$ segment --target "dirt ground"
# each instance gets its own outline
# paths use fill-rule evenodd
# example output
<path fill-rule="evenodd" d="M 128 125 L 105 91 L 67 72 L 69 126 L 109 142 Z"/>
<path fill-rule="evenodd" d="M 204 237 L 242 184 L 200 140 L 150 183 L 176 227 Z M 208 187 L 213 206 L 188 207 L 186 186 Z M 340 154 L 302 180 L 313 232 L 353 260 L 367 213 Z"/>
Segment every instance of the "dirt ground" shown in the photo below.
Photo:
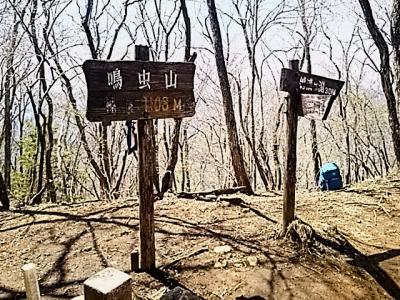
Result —
<path fill-rule="evenodd" d="M 252 299 L 305 299 L 400 299 L 400 179 L 393 178 L 376 180 L 336 192 L 297 192 L 297 216 L 319 231 L 335 228 L 345 236 L 352 249 L 341 251 L 314 251 L 274 237 L 279 232 L 282 209 L 282 197 L 272 193 L 249 197 L 241 194 L 220 197 L 217 201 L 204 201 L 179 199 L 171 195 L 155 204 L 156 224 L 156 234 L 157 274 L 131 273 L 134 284 L 133 288 L 136 299 L 159 299 L 168 286 L 181 285 L 204 299 Z M 23 297 L 24 286 L 21 268 L 24 263 L 33 262 L 38 266 L 41 290 L 45 299 L 64 299 L 83 294 L 83 281 L 108 265 L 129 273 L 130 265 L 130 252 L 138 247 L 138 204 L 136 199 L 109 202 L 90 202 L 59 206 L 46 205 L 23 208 L 9 212 L 0 212 L 0 299 L 19 299 Z"/>

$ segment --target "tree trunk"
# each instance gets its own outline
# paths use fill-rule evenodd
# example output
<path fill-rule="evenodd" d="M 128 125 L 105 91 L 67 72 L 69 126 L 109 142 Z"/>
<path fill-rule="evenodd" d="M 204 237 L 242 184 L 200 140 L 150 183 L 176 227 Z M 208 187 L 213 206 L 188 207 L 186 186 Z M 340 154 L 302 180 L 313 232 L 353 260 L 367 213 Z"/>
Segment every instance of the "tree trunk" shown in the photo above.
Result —
<path fill-rule="evenodd" d="M 15 29 L 16 25 L 14 27 L 11 37 L 6 65 L 6 72 L 4 86 L 5 93 L 4 96 L 4 183 L 7 190 L 10 190 L 11 182 L 11 150 L 12 128 L 11 112 L 12 106 L 12 95 L 11 91 L 12 87 L 12 81 L 14 74 L 14 70 L 13 66 L 14 60 L 14 54 L 16 35 Z"/>
<path fill-rule="evenodd" d="M 3 209 L 8 210 L 9 210 L 10 204 L 9 199 L 7 194 L 7 190 L 4 179 L 0 171 L 0 202 L 2 206 Z"/>
<path fill-rule="evenodd" d="M 49 195 L 51 202 L 56 202 L 56 194 L 53 179 L 52 163 L 51 162 L 53 146 L 53 131 L 52 127 L 53 123 L 53 101 L 49 94 L 48 87 L 46 79 L 45 67 L 44 62 L 44 55 L 45 51 L 41 51 L 36 30 L 36 23 L 35 25 L 38 4 L 36 0 L 32 1 L 32 10 L 30 23 L 31 29 L 31 38 L 35 53 L 39 66 L 38 68 L 39 80 L 44 97 L 46 100 L 48 108 L 48 113 L 46 125 L 48 140 L 47 147 L 45 153 L 46 179 L 46 186 L 48 187 Z M 47 20 L 42 32 L 46 32 L 50 22 L 48 13 L 46 14 Z"/>
<path fill-rule="evenodd" d="M 15 72 L 14 67 L 14 54 L 17 47 L 17 38 L 19 26 L 21 23 L 17 19 L 17 14 L 14 14 L 14 23 L 12 29 L 8 47 L 7 51 L 6 66 L 6 73 L 4 83 L 4 151 L 4 182 L 7 190 L 11 190 L 11 156 L 12 148 L 11 150 L 12 130 L 12 118 L 11 114 L 13 101 L 13 95 L 12 90 L 13 80 Z M 25 14 L 27 5 L 26 5 L 20 14 L 20 17 L 23 18 Z"/>
<path fill-rule="evenodd" d="M 184 157 L 183 147 L 181 147 L 180 158 L 181 156 L 181 177 L 182 175 L 181 182 L 181 192 L 184 192 L 185 190 L 186 179 L 185 162 L 186 164 Z"/>
<path fill-rule="evenodd" d="M 45 41 L 51 55 L 56 66 L 58 72 L 60 76 L 65 87 L 65 92 L 72 107 L 74 112 L 73 114 L 75 119 L 76 124 L 78 128 L 80 138 L 89 161 L 94 170 L 96 175 L 100 182 L 100 185 L 105 187 L 106 192 L 112 188 L 109 185 L 108 180 L 106 176 L 102 171 L 102 169 L 95 159 L 92 150 L 89 145 L 87 139 L 86 134 L 85 127 L 80 116 L 77 112 L 78 110 L 77 106 L 77 102 L 73 92 L 72 84 L 70 78 L 67 76 L 65 71 L 62 67 L 54 50 L 51 45 L 51 44 L 47 35 L 45 35 Z"/>
<path fill-rule="evenodd" d="M 92 166 L 95 170 L 96 175 L 99 180 L 102 196 L 102 197 L 111 198 L 111 184 L 110 171 L 109 156 L 107 136 L 108 136 L 108 128 L 107 123 L 102 123 L 99 127 L 100 138 L 99 165 L 95 160 L 92 152 L 87 144 L 87 140 L 84 131 L 84 126 L 80 120 L 78 124 L 85 150 L 89 157 Z M 86 12 L 85 17 L 82 23 L 88 43 L 92 59 L 98 59 L 98 44 L 96 48 L 90 26 L 90 23 L 92 15 L 93 5 L 93 0 L 87 0 Z M 72 92 L 68 91 L 70 95 L 69 97 L 72 104 L 76 107 L 76 102 L 72 102 L 71 100 L 75 101 Z"/>
<path fill-rule="evenodd" d="M 161 193 L 165 193 L 167 190 L 171 188 L 172 181 L 173 175 L 178 158 L 179 139 L 182 120 L 183 119 L 175 119 L 175 125 L 174 127 L 172 140 L 170 150 L 170 154 L 167 165 L 166 170 L 163 176 L 162 181 Z"/>
<path fill-rule="evenodd" d="M 177 163 L 178 157 L 179 143 L 180 131 L 182 123 L 182 119 L 175 119 L 175 123 L 173 131 L 173 135 L 170 149 L 167 148 L 167 154 L 169 151 L 170 155 L 168 157 L 167 167 L 162 179 L 161 194 L 165 193 L 172 185 L 172 180 L 174 177 L 174 171 Z M 183 18 L 184 18 L 186 43 L 185 48 L 185 61 L 190 61 L 191 37 L 191 24 L 186 5 L 186 0 L 180 0 Z M 195 56 L 192 58 L 195 59 Z"/>
<path fill-rule="evenodd" d="M 254 133 L 249 134 L 248 129 L 245 125 L 243 117 L 242 106 L 242 89 L 240 79 L 233 76 L 234 80 L 235 80 L 238 92 L 238 99 L 239 119 L 242 130 L 244 133 L 246 141 L 249 146 L 249 160 L 254 159 L 255 166 L 253 171 L 254 177 L 254 187 L 256 190 L 256 180 L 257 170 L 260 175 L 262 181 L 266 190 L 270 189 L 269 188 L 269 181 L 271 181 L 271 188 L 273 189 L 274 184 L 272 179 L 268 172 L 269 168 L 268 159 L 266 151 L 264 151 L 264 146 L 262 142 L 262 134 L 260 134 L 260 140 L 258 149 L 260 154 L 260 156 L 257 152 L 256 146 L 252 139 Z M 250 164 L 250 173 L 252 172 L 251 168 L 252 164 Z M 251 103 L 253 101 L 248 101 Z M 264 164 L 266 166 L 264 169 Z"/>
<path fill-rule="evenodd" d="M 46 145 L 45 135 L 43 133 L 42 126 L 40 122 L 40 116 L 32 91 L 28 88 L 27 92 L 32 108 L 34 118 L 36 127 L 37 137 L 37 144 L 35 156 L 34 161 L 34 165 L 31 172 L 30 181 L 30 190 L 28 196 L 29 200 L 34 193 L 36 179 L 38 179 L 36 192 L 39 193 L 40 190 L 42 190 L 43 182 L 44 157 Z M 33 204 L 37 204 L 41 202 L 41 198 L 36 196 L 35 200 L 39 202 Z M 37 172 L 37 159 L 39 155 L 39 167 L 38 165 L 39 170 Z"/>
<path fill-rule="evenodd" d="M 400 166 L 400 125 L 397 111 L 396 98 L 393 90 L 392 83 L 389 50 L 388 46 L 384 38 L 382 33 L 375 22 L 370 4 L 368 0 L 359 0 L 368 29 L 379 51 L 381 63 L 379 72 L 380 74 L 383 91 L 386 99 L 388 112 L 389 126 L 390 126 L 396 161 L 398 166 Z M 394 0 L 394 7 L 397 8 L 393 15 L 398 15 L 399 0 Z M 394 48 L 399 45 L 398 36 L 394 38 L 395 42 Z M 395 21 L 399 20 L 397 16 L 394 20 Z M 396 28 L 395 31 L 400 30 Z"/>
<path fill-rule="evenodd" d="M 275 178 L 276 188 L 281 191 L 282 185 L 282 175 L 281 164 L 279 160 L 279 147 L 278 136 L 278 132 L 280 125 L 281 119 L 281 115 L 283 108 L 283 104 L 280 104 L 279 108 L 277 112 L 276 118 L 273 135 L 273 156 L 275 168 Z"/>
<path fill-rule="evenodd" d="M 245 186 L 247 193 L 251 194 L 252 190 L 248 176 L 245 167 L 241 149 L 239 143 L 235 118 L 231 91 L 224 57 L 222 41 L 218 18 L 214 0 L 207 0 L 212 31 L 214 41 L 215 57 L 223 100 L 224 112 L 228 135 L 230 150 L 232 158 L 232 162 L 236 180 L 238 186 Z"/>
<path fill-rule="evenodd" d="M 346 139 L 345 137 L 346 145 L 346 173 L 345 180 L 346 184 L 351 184 L 351 166 L 350 149 L 350 145 L 351 147 L 350 140 L 350 134 L 349 129 L 347 124 L 346 126 Z"/>
<path fill-rule="evenodd" d="M 302 36 L 304 40 L 303 43 L 303 55 L 301 63 L 301 69 L 306 59 L 307 62 L 307 73 L 312 74 L 311 55 L 310 46 L 312 38 L 311 36 L 310 27 L 307 17 L 306 0 L 299 0 L 299 11 L 303 29 L 303 34 Z M 317 129 L 315 120 L 310 120 L 311 145 L 311 149 L 313 164 L 313 185 L 316 184 L 320 166 L 320 155 L 318 149 L 317 133 Z M 314 18 L 316 13 L 315 8 L 314 9 Z M 308 186 L 308 179 L 307 184 Z"/>
<path fill-rule="evenodd" d="M 183 132 L 183 147 L 182 151 L 184 151 L 184 155 L 185 159 L 181 162 L 185 165 L 185 171 L 186 183 L 185 187 L 186 191 L 190 192 L 191 188 L 190 178 L 189 165 L 189 146 L 188 142 L 187 129 L 184 129 Z"/>
<path fill-rule="evenodd" d="M 320 155 L 318 150 L 317 133 L 316 123 L 315 120 L 310 120 L 310 126 L 312 141 L 312 145 L 311 143 L 312 149 L 313 169 L 313 185 L 317 184 L 319 171 L 321 164 L 321 160 Z"/>
<path fill-rule="evenodd" d="M 393 0 L 392 18 L 391 27 L 391 40 L 393 48 L 394 60 L 394 67 L 395 65 L 394 71 L 395 77 L 396 91 L 398 103 L 398 109 L 400 106 L 400 0 Z"/>
<path fill-rule="evenodd" d="M 51 202 L 55 203 L 56 201 L 56 192 L 54 183 L 52 163 L 52 154 L 54 143 L 52 124 L 53 124 L 53 103 L 52 99 L 48 96 L 47 95 L 48 113 L 47 129 L 48 139 L 48 146 L 46 150 L 46 180 L 48 185 L 49 197 Z M 47 90 L 47 85 L 46 87 L 46 92 Z"/>
<path fill-rule="evenodd" d="M 111 173 L 110 158 L 108 148 L 109 148 L 108 143 L 108 128 L 107 123 L 101 123 L 99 126 L 99 130 L 101 138 L 100 141 L 100 159 L 103 169 L 104 176 L 103 180 L 100 180 L 101 192 L 103 198 L 106 199 L 111 200 L 112 197 L 111 192 L 111 188 L 112 182 Z"/>

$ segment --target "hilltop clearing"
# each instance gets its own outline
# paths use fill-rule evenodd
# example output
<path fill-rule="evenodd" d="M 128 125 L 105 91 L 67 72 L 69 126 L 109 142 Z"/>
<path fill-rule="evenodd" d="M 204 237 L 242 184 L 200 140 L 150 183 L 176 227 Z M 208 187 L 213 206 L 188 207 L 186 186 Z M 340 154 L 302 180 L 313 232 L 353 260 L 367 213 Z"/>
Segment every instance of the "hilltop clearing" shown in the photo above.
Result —
<path fill-rule="evenodd" d="M 218 197 L 209 201 L 179 199 L 170 194 L 165 200 L 156 202 L 156 249 L 159 281 L 146 273 L 132 274 L 134 281 L 134 292 L 138 299 L 157 299 L 166 289 L 165 284 L 171 286 L 179 284 L 205 299 L 235 299 L 241 296 L 248 297 L 257 296 L 267 299 L 384 299 L 399 298 L 400 274 L 400 178 L 388 178 L 369 182 L 337 192 L 297 192 L 297 215 L 319 232 L 336 232 L 350 244 L 342 249 L 333 249 L 329 243 L 315 242 L 314 246 L 297 244 L 274 238 L 279 230 L 282 210 L 282 197 L 272 193 L 252 197 L 239 194 Z M 17 298 L 23 293 L 23 278 L 20 269 L 25 262 L 37 263 L 43 299 L 63 299 L 82 294 L 82 281 L 107 266 L 112 266 L 129 273 L 129 253 L 138 246 L 138 204 L 136 199 L 107 202 L 96 201 L 60 206 L 50 205 L 22 208 L 9 212 L 0 212 L 0 299 Z"/>

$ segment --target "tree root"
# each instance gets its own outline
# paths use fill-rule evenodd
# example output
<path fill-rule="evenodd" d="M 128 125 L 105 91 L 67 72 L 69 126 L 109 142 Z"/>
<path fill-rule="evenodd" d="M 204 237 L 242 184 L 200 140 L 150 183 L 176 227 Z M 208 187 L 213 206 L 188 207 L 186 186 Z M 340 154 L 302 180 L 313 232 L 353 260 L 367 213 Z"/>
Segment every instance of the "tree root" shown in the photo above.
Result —
<path fill-rule="evenodd" d="M 339 254 L 354 258 L 354 257 L 357 252 L 353 246 L 349 243 L 342 233 L 338 231 L 337 227 L 330 227 L 326 230 L 320 231 L 315 230 L 312 226 L 299 219 L 296 219 L 289 225 L 283 238 L 289 241 L 301 246 L 301 249 L 311 254 L 315 254 L 319 255 L 328 253 L 333 254 Z"/>

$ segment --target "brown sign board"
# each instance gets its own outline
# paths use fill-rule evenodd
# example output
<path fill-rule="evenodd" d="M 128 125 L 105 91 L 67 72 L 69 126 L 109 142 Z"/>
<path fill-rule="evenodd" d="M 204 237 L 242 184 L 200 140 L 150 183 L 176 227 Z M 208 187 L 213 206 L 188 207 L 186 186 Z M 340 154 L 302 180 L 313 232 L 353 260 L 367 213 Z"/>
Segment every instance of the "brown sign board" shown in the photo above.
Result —
<path fill-rule="evenodd" d="M 86 116 L 89 121 L 96 122 L 102 122 L 147 119 L 166 118 L 177 118 L 190 117 L 195 114 L 195 103 L 193 90 L 195 67 L 194 63 L 180 62 L 173 62 L 125 61 L 109 61 L 89 60 L 84 62 L 83 69 L 86 79 L 88 91 L 87 108 Z"/>
<path fill-rule="evenodd" d="M 289 69 L 283 68 L 281 73 L 280 90 L 301 95 L 302 102 L 301 109 L 298 116 L 304 116 L 310 113 L 310 117 L 316 118 L 318 115 L 321 120 L 326 120 L 334 101 L 339 94 L 345 82 L 316 75 L 293 70 Z"/>

